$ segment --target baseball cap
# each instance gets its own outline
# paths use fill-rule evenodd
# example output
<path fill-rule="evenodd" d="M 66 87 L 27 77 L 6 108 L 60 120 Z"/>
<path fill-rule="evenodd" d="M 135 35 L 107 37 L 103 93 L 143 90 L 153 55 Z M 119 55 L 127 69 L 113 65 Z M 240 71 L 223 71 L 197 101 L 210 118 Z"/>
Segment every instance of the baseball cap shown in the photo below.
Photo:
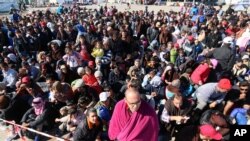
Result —
<path fill-rule="evenodd" d="M 194 40 L 194 37 L 190 35 L 190 36 L 187 37 L 187 39 L 191 42 L 195 41 Z"/>
<path fill-rule="evenodd" d="M 83 67 L 79 67 L 77 70 L 77 72 L 79 75 L 84 73 L 85 72 Z"/>
<path fill-rule="evenodd" d="M 175 42 L 174 47 L 178 49 L 180 47 L 178 43 L 176 43 Z"/>
<path fill-rule="evenodd" d="M 12 53 L 8 54 L 7 56 L 11 61 L 16 62 L 17 62 L 17 57 Z"/>
<path fill-rule="evenodd" d="M 227 90 L 230 90 L 232 87 L 231 83 L 229 79 L 224 78 L 222 79 L 218 82 L 218 84 L 219 88 Z"/>
<path fill-rule="evenodd" d="M 233 38 L 231 37 L 226 37 L 223 39 L 223 43 L 230 44 L 233 42 Z"/>
<path fill-rule="evenodd" d="M 198 128 L 200 128 L 200 134 L 204 135 L 202 136 L 207 136 L 211 138 L 212 139 L 217 140 L 221 140 L 222 139 L 222 135 L 217 131 L 215 129 L 212 125 L 208 124 L 203 124 L 205 125 L 202 125 Z"/>
<path fill-rule="evenodd" d="M 107 100 L 110 95 L 108 92 L 103 92 L 99 94 L 99 98 L 101 102 L 102 100 L 102 102 Z"/>
<path fill-rule="evenodd" d="M 94 75 L 97 79 L 97 77 L 102 77 L 103 75 L 101 71 L 96 71 L 94 74 Z"/>
<path fill-rule="evenodd" d="M 99 115 L 101 119 L 107 121 L 109 121 L 111 118 L 110 111 L 105 107 L 101 106 L 98 110 L 98 117 Z"/>
<path fill-rule="evenodd" d="M 22 78 L 21 81 L 23 83 L 29 83 L 30 81 L 30 77 L 28 76 L 26 76 Z"/>
<path fill-rule="evenodd" d="M 247 54 L 243 55 L 242 60 L 247 59 L 249 59 L 249 55 L 245 55 Z"/>
<path fill-rule="evenodd" d="M 94 61 L 89 61 L 88 64 L 89 67 L 94 67 L 95 63 Z"/>
<path fill-rule="evenodd" d="M 40 23 L 42 27 L 46 27 L 46 22 L 42 22 Z"/>
<path fill-rule="evenodd" d="M 75 80 L 71 83 L 71 87 L 74 87 L 76 89 L 84 86 L 85 85 L 83 80 L 81 79 L 77 79 Z"/>

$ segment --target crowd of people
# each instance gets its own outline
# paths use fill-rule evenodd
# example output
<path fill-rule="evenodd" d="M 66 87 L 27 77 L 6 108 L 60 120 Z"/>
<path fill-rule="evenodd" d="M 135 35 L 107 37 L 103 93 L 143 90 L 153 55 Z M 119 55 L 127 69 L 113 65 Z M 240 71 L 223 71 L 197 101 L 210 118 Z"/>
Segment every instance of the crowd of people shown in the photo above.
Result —
<path fill-rule="evenodd" d="M 91 10 L 74 5 L 70 7 L 59 6 L 55 12 L 38 10 L 21 16 L 15 10 L 10 18 L 1 18 L 0 23 L 0 66 L 1 70 L 0 97 L 0 117 L 5 120 L 12 121 L 23 126 L 56 136 L 76 141 L 104 141 L 109 140 L 130 141 L 134 140 L 157 141 L 173 140 L 178 141 L 191 141 L 210 140 L 229 141 L 230 125 L 234 124 L 243 125 L 250 125 L 250 97 L 249 93 L 250 73 L 250 41 L 250 16 L 245 12 L 238 12 L 233 10 L 231 5 L 225 12 L 222 7 L 217 8 L 200 4 L 196 4 L 190 7 L 182 6 L 178 12 L 150 11 L 136 11 L 132 9 L 122 12 L 114 6 L 101 6 L 97 9 Z M 14 126 L 12 134 L 7 140 L 25 137 L 38 141 L 46 140 L 47 138 L 23 128 L 17 130 Z"/>

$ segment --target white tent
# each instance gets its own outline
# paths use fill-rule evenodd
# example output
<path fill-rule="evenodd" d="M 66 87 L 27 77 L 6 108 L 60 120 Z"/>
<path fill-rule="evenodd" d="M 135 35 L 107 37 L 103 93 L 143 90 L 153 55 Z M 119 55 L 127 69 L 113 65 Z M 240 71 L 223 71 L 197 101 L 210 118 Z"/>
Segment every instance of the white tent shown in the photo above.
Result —
<path fill-rule="evenodd" d="M 6 12 L 10 11 L 10 8 L 13 7 L 18 8 L 17 2 L 19 1 L 17 0 L 0 0 L 0 12 Z"/>

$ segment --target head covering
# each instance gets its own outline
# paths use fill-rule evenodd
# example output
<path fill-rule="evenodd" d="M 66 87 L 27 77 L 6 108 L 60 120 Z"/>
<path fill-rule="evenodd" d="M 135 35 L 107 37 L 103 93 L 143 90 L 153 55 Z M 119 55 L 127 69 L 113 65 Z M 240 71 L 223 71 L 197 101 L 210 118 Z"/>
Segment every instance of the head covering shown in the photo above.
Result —
<path fill-rule="evenodd" d="M 14 47 L 12 46 L 8 46 L 8 49 L 12 50 Z"/>
<path fill-rule="evenodd" d="M 194 37 L 190 35 L 190 36 L 187 37 L 187 39 L 191 42 L 195 41 L 194 40 Z"/>
<path fill-rule="evenodd" d="M 217 140 L 221 140 L 222 139 L 222 135 L 217 131 L 215 129 L 212 125 L 208 124 L 203 124 L 205 125 L 202 125 L 198 128 L 200 128 L 200 132 L 203 136 L 207 136 L 211 138 L 212 139 Z"/>
<path fill-rule="evenodd" d="M 17 61 L 17 57 L 12 53 L 8 54 L 7 56 L 11 61 L 16 62 Z"/>
<path fill-rule="evenodd" d="M 96 71 L 94 74 L 94 75 L 97 79 L 97 77 L 102 77 L 103 75 L 101 71 Z"/>
<path fill-rule="evenodd" d="M 227 44 L 231 44 L 233 42 L 233 38 L 231 37 L 226 37 L 223 39 L 223 43 Z"/>
<path fill-rule="evenodd" d="M 101 102 L 103 102 L 107 100 L 109 96 L 110 96 L 108 92 L 102 92 L 101 94 L 100 92 L 99 98 Z"/>
<path fill-rule="evenodd" d="M 213 69 L 215 69 L 217 67 L 218 61 L 215 59 L 210 59 L 211 64 L 213 65 Z"/>
<path fill-rule="evenodd" d="M 206 57 L 204 56 L 198 56 L 197 58 L 197 62 L 200 63 L 204 61 L 205 59 L 206 61 Z"/>
<path fill-rule="evenodd" d="M 180 47 L 178 43 L 175 43 L 174 46 L 175 48 L 179 48 Z"/>
<path fill-rule="evenodd" d="M 77 70 L 78 75 L 80 75 L 84 73 L 84 68 L 83 67 L 79 67 Z"/>
<path fill-rule="evenodd" d="M 89 61 L 88 64 L 89 67 L 94 67 L 95 63 L 94 61 Z"/>
<path fill-rule="evenodd" d="M 167 66 L 166 69 L 166 71 L 168 71 L 172 69 L 172 67 L 171 66 Z"/>
<path fill-rule="evenodd" d="M 30 77 L 28 76 L 26 76 L 22 78 L 21 81 L 23 83 L 29 83 L 30 81 Z"/>
<path fill-rule="evenodd" d="M 32 25 L 29 21 L 27 24 L 27 27 L 32 26 Z"/>
<path fill-rule="evenodd" d="M 46 27 L 46 22 L 41 22 L 40 25 L 41 23 L 41 27 Z"/>
<path fill-rule="evenodd" d="M 247 59 L 249 59 L 249 55 L 245 54 L 244 56 L 243 54 L 242 60 Z"/>
<path fill-rule="evenodd" d="M 223 78 L 225 79 L 221 79 L 218 83 L 219 88 L 223 89 L 230 90 L 232 87 L 231 83 L 229 79 Z"/>
<path fill-rule="evenodd" d="M 42 99 L 41 97 L 36 97 L 38 98 L 34 98 L 32 102 L 32 106 L 34 109 L 36 115 L 38 116 L 42 114 L 44 110 L 45 103 Z"/>
<path fill-rule="evenodd" d="M 84 81 L 81 79 L 78 79 L 74 80 L 71 84 L 71 88 L 72 86 L 73 91 L 79 88 L 84 86 Z"/>
<path fill-rule="evenodd" d="M 142 34 L 140 37 L 140 39 L 144 39 L 146 37 Z"/>

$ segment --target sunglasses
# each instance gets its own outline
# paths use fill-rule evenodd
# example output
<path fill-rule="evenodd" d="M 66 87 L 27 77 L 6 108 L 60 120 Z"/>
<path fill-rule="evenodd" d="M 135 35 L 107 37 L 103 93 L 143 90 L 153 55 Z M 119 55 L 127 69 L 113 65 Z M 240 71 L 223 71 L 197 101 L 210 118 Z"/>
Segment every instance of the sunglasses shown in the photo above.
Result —
<path fill-rule="evenodd" d="M 240 88 L 241 91 L 248 91 L 248 89 L 246 89 Z"/>
<path fill-rule="evenodd" d="M 39 104 L 42 102 L 40 101 L 38 101 L 36 102 L 32 102 L 32 104 L 36 104 L 34 105 Z"/>

